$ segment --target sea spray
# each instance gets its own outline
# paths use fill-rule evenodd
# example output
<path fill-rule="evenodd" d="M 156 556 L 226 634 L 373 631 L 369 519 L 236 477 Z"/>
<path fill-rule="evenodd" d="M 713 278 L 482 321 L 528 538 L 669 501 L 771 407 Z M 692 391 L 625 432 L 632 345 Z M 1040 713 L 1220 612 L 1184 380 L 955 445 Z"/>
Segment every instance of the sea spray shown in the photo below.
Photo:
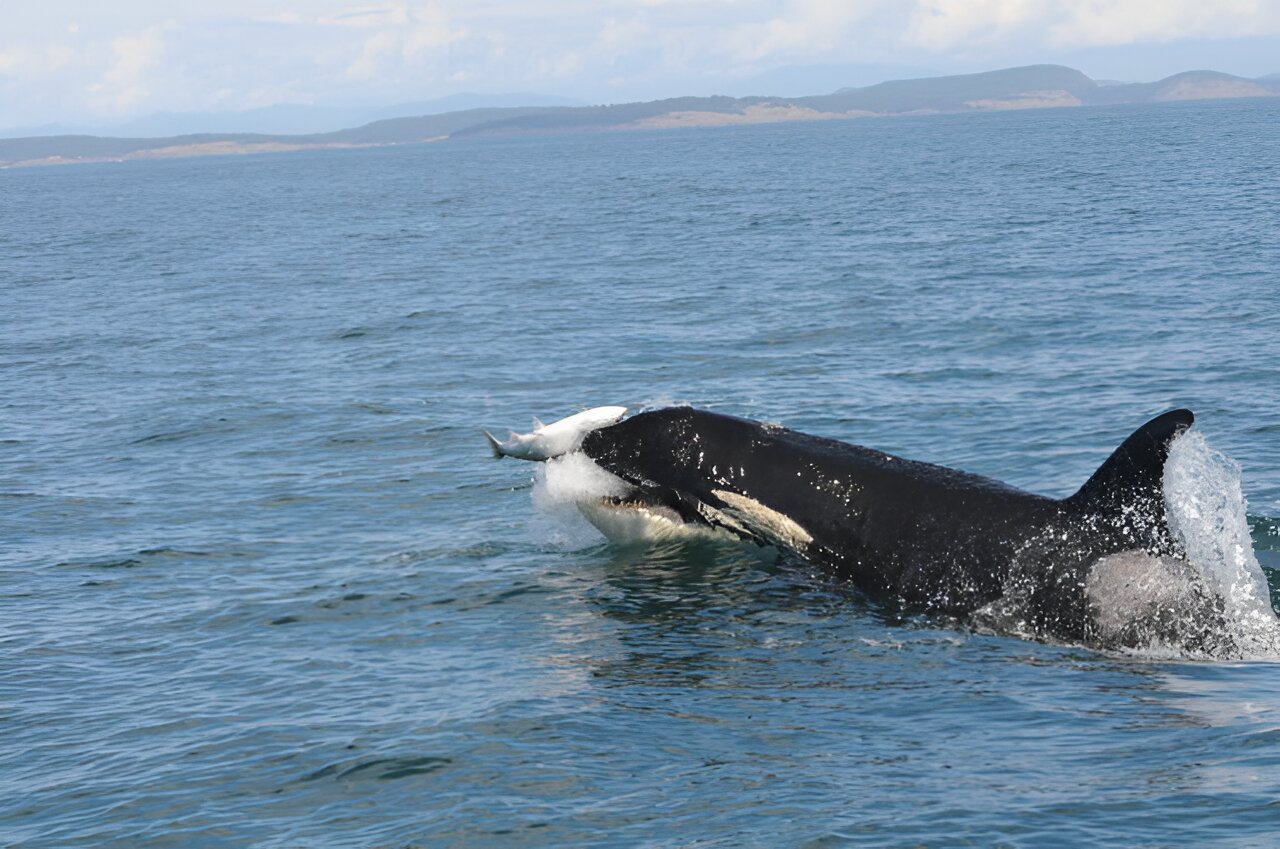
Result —
<path fill-rule="evenodd" d="M 536 465 L 532 497 L 535 508 L 552 522 L 542 523 L 540 533 L 545 535 L 551 543 L 569 548 L 582 548 L 601 542 L 600 534 L 582 514 L 579 505 L 583 502 L 624 496 L 630 488 L 625 482 L 603 469 L 581 452 L 572 452 Z"/>
<path fill-rule="evenodd" d="M 541 464 L 535 474 L 533 501 L 540 512 L 551 519 L 550 542 L 572 548 L 581 548 L 599 542 L 601 534 L 612 543 L 623 545 L 647 545 L 657 543 L 727 543 L 740 547 L 744 542 L 729 532 L 698 522 L 687 522 L 672 508 L 643 498 L 633 499 L 638 493 L 624 481 L 599 466 L 582 452 L 574 452 Z"/>
<path fill-rule="evenodd" d="M 1168 526 L 1197 574 L 1223 601 L 1223 626 L 1243 657 L 1280 657 L 1280 622 L 1271 606 L 1267 581 L 1253 551 L 1239 464 L 1211 446 L 1201 432 L 1193 430 L 1179 437 L 1171 447 L 1163 479 Z"/>

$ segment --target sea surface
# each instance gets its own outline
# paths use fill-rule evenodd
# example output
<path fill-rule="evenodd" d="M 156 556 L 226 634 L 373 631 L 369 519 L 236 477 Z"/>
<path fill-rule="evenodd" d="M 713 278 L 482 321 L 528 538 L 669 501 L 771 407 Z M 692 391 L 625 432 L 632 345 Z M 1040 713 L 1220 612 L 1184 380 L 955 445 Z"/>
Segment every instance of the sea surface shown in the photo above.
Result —
<path fill-rule="evenodd" d="M 1230 659 L 1053 645 L 885 609 L 765 549 L 708 543 L 610 547 L 566 505 L 535 498 L 535 465 L 491 458 L 480 429 L 521 431 L 592 405 L 695 404 L 976 472 L 1054 497 L 1070 494 L 1135 427 L 1172 406 L 1195 410 L 1198 459 L 1179 485 L 1216 509 L 1193 532 L 1241 575 L 1280 580 L 1280 106 L 1246 101 L 484 140 L 404 147 L 0 171 L 0 847 L 410 847 L 1273 846 L 1280 837 L 1280 662 L 1260 649 Z"/>

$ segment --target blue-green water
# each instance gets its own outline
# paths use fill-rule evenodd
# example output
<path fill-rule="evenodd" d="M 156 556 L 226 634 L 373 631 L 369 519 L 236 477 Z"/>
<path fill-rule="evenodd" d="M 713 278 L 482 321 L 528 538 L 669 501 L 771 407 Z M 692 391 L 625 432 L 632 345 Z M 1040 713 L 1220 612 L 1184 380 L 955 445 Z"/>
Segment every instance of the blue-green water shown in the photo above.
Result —
<path fill-rule="evenodd" d="M 708 545 L 616 549 L 530 497 L 533 466 L 492 460 L 479 432 L 567 415 L 582 405 L 693 403 L 997 477 L 1047 495 L 1071 493 L 1133 428 L 1164 408 L 1190 406 L 1210 444 L 1239 462 L 1258 560 L 1280 567 L 1280 108 L 1263 103 L 1223 103 L 502 140 L 387 149 L 0 171 L 0 846 L 898 846 L 1269 846 L 1280 821 L 1280 667 L 1266 656 L 1235 662 L 1103 654 L 898 617 L 756 550 Z"/>

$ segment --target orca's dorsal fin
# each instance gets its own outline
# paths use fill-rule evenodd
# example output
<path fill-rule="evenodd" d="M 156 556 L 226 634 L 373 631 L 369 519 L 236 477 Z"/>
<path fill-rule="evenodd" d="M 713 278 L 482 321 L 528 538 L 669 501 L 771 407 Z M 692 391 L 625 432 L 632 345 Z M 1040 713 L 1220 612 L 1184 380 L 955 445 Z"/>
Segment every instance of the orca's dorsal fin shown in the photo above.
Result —
<path fill-rule="evenodd" d="M 1187 409 L 1177 409 L 1159 415 L 1139 428 L 1122 443 L 1086 482 L 1068 501 L 1081 509 L 1099 513 L 1113 513 L 1130 507 L 1157 511 L 1163 517 L 1162 477 L 1172 441 L 1194 423 L 1194 415 Z"/>

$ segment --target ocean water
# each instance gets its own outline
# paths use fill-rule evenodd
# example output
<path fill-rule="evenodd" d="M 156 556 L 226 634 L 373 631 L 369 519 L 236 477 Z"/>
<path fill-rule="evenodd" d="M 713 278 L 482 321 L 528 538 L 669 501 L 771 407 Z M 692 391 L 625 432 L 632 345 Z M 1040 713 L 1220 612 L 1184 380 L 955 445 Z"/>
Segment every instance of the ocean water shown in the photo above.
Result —
<path fill-rule="evenodd" d="M 609 547 L 561 500 L 535 496 L 535 466 L 491 459 L 480 429 L 520 429 L 594 405 L 696 404 L 992 476 L 1045 495 L 1069 495 L 1128 433 L 1158 411 L 1186 405 L 1199 419 L 1166 488 L 1201 567 L 1246 601 L 1280 588 L 1280 108 L 1268 103 L 1229 102 L 493 140 L 394 148 L 0 171 L 0 846 L 648 846 L 1271 846 L 1280 822 L 1280 665 L 1261 643 L 1232 660 L 1054 645 L 888 611 L 767 551 L 713 542 Z"/>

